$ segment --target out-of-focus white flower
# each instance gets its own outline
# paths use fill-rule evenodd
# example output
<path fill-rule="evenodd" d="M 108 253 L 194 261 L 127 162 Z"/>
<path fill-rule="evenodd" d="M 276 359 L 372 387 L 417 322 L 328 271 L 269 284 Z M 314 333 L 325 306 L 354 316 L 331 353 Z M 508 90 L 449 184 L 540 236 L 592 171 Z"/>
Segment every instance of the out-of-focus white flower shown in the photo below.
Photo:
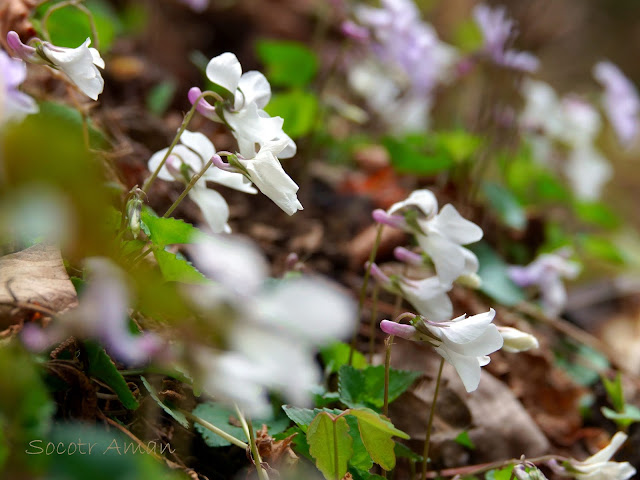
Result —
<path fill-rule="evenodd" d="M 213 165 L 205 173 L 187 194 L 199 207 L 206 221 L 214 233 L 227 232 L 231 231 L 227 223 L 229 215 L 229 208 L 222 195 L 206 186 L 207 180 L 247 193 L 254 194 L 258 192 L 242 174 L 222 170 Z M 180 143 L 174 147 L 170 155 L 158 173 L 158 177 L 164 180 L 188 183 L 193 175 L 201 171 L 205 165 L 215 154 L 215 147 L 206 136 L 198 132 L 192 132 L 185 130 L 180 137 Z M 168 151 L 168 147 L 153 154 L 148 163 L 148 168 L 151 172 L 155 171 Z"/>
<path fill-rule="evenodd" d="M 516 353 L 530 350 L 539 347 L 539 342 L 535 336 L 511 327 L 497 326 L 498 330 L 503 338 L 504 342 L 502 350 L 512 353 Z"/>
<path fill-rule="evenodd" d="M 248 158 L 252 157 L 257 153 L 256 144 L 259 150 L 265 144 L 284 140 L 286 145 L 279 154 L 280 158 L 290 158 L 296 154 L 296 145 L 290 137 L 284 133 L 282 127 L 284 120 L 280 117 L 270 117 L 263 109 L 268 103 L 271 97 L 271 88 L 263 74 L 257 71 L 250 71 L 243 74 L 241 65 L 234 53 L 226 52 L 212 59 L 207 66 L 206 71 L 207 76 L 216 86 L 218 92 L 225 99 L 218 109 L 202 98 L 198 103 L 197 108 L 201 114 L 214 121 L 227 123 L 233 130 L 232 132 L 238 143 L 240 154 Z M 195 87 L 189 91 L 188 96 L 191 103 L 195 104 L 202 92 L 199 88 Z"/>
<path fill-rule="evenodd" d="M 76 48 L 68 48 L 55 46 L 49 42 L 42 42 L 37 39 L 36 48 L 23 44 L 16 32 L 12 31 L 7 35 L 7 42 L 21 58 L 30 62 L 44 64 L 64 72 L 69 78 L 81 91 L 95 101 L 104 87 L 104 81 L 98 67 L 105 69 L 105 64 L 98 51 L 94 48 L 90 48 L 91 39 L 87 38 L 83 44 Z"/>
<path fill-rule="evenodd" d="M 637 470 L 628 462 L 619 462 L 611 461 L 611 459 L 618 449 L 624 444 L 628 437 L 624 432 L 617 432 L 606 447 L 582 462 L 573 459 L 563 462 L 562 466 L 558 465 L 557 462 L 549 462 L 552 469 L 562 475 L 571 477 L 580 480 L 627 480 L 633 477 Z"/>
<path fill-rule="evenodd" d="M 637 135 L 640 128 L 640 99 L 635 87 L 617 66 L 607 61 L 597 63 L 593 72 L 594 76 L 605 88 L 603 99 L 604 109 L 622 145 L 628 146 Z"/>
<path fill-rule="evenodd" d="M 613 169 L 608 160 L 599 153 L 595 148 L 590 145 L 583 146 L 585 147 L 576 148 L 570 152 L 565 165 L 565 173 L 569 181 L 570 186 L 577 197 L 583 200 L 590 201 L 595 201 L 599 199 L 606 184 L 610 180 L 613 175 Z"/>
<path fill-rule="evenodd" d="M 514 31 L 514 22 L 506 14 L 506 9 L 503 7 L 498 7 L 492 8 L 484 4 L 480 4 L 475 6 L 473 13 L 474 18 L 481 30 L 484 38 L 484 49 L 496 64 L 522 71 L 531 72 L 536 71 L 539 65 L 539 60 L 533 54 L 526 52 L 520 52 L 512 49 L 508 49 L 507 45 L 511 38 Z"/>
<path fill-rule="evenodd" d="M 205 365 L 200 365 L 206 377 L 203 385 L 209 393 L 240 404 L 252 415 L 264 414 L 269 408 L 266 392 L 273 389 L 284 394 L 287 399 L 298 404 L 309 404 L 310 390 L 322 377 L 314 358 L 317 347 L 334 339 L 347 337 L 354 329 L 355 309 L 352 300 L 325 281 L 308 278 L 284 280 L 272 286 L 265 285 L 267 270 L 265 259 L 250 243 L 224 236 L 204 237 L 192 247 L 193 261 L 199 269 L 217 283 L 209 287 L 214 297 L 223 298 L 226 305 L 237 313 L 235 323 L 231 325 L 227 341 L 230 351 L 209 357 L 213 368 L 209 371 Z M 196 295 L 203 295 L 202 286 Z M 242 388 L 234 388 L 237 381 Z M 220 294 L 221 289 L 227 292 Z"/>
<path fill-rule="evenodd" d="M 571 253 L 570 249 L 560 249 L 555 252 L 541 255 L 527 266 L 509 266 L 508 273 L 513 282 L 522 287 L 536 285 L 541 292 L 543 308 L 546 314 L 550 316 L 556 316 L 561 313 L 566 303 L 566 291 L 562 279 L 573 279 L 580 273 L 580 267 L 577 263 L 567 260 Z"/>
<path fill-rule="evenodd" d="M 19 85 L 25 80 L 27 71 L 25 63 L 18 59 L 14 59 L 7 55 L 4 51 L 0 50 L 0 124 L 13 120 L 21 120 L 24 116 L 38 111 L 38 106 L 32 97 L 18 90 Z"/>
<path fill-rule="evenodd" d="M 495 352 L 503 346 L 503 339 L 496 327 L 492 322 L 496 312 L 491 309 L 487 312 L 469 317 L 463 315 L 447 322 L 428 322 L 418 316 L 412 321 L 412 325 L 403 325 L 386 320 L 381 321 L 380 327 L 385 333 L 416 341 L 424 341 L 430 343 L 443 358 L 454 366 L 464 385 L 467 392 L 475 391 L 479 384 L 481 367 L 489 363 L 489 354 Z"/>
<path fill-rule="evenodd" d="M 128 298 L 127 287 L 123 271 L 108 259 L 100 257 L 92 257 L 85 261 L 89 277 L 87 284 L 80 298 L 79 306 L 74 310 L 53 321 L 47 328 L 42 329 L 32 324 L 25 325 L 22 331 L 22 340 L 28 348 L 38 351 L 48 348 L 72 336 L 94 339 L 100 342 L 113 357 L 125 363 L 133 365 L 144 363 L 161 354 L 165 348 L 164 342 L 152 333 L 146 332 L 135 336 L 128 329 Z"/>
<path fill-rule="evenodd" d="M 518 480 L 547 480 L 547 478 L 535 465 L 531 464 L 525 465 L 519 464 L 513 467 L 513 472 L 515 476 Z M 526 467 L 529 467 L 529 471 L 527 473 Z"/>

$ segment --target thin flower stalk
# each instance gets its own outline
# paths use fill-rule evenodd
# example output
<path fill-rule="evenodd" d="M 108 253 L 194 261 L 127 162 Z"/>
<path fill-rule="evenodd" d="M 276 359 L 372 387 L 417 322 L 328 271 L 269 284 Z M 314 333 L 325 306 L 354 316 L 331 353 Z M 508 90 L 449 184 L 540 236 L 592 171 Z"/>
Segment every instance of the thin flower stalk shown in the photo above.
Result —
<path fill-rule="evenodd" d="M 436 404 L 437 399 L 445 360 L 441 358 L 437 376 L 434 394 L 429 414 L 427 426 L 425 442 L 423 452 L 422 475 L 422 480 L 426 480 L 427 476 L 428 460 L 430 445 L 430 441 Z"/>

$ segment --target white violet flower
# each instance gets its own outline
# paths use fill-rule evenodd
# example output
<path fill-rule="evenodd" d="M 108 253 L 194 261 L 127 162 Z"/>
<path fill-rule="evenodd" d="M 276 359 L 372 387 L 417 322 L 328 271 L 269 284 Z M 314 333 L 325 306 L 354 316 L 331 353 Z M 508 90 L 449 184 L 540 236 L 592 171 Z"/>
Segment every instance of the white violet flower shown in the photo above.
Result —
<path fill-rule="evenodd" d="M 68 48 L 55 46 L 49 42 L 43 42 L 37 39 L 35 48 L 22 43 L 17 33 L 12 30 L 7 36 L 7 42 L 16 52 L 20 57 L 29 62 L 47 65 L 55 69 L 62 70 L 81 91 L 95 101 L 104 87 L 104 81 L 98 67 L 105 69 L 105 64 L 98 51 L 94 48 L 90 48 L 91 39 L 87 38 L 83 44 L 76 48 Z"/>
<path fill-rule="evenodd" d="M 469 317 L 463 315 L 447 322 L 431 322 L 420 317 L 415 317 L 411 325 L 401 324 L 386 320 L 381 321 L 380 327 L 385 333 L 416 341 L 423 341 L 432 345 L 439 354 L 455 368 L 462 381 L 467 392 L 476 391 L 480 381 L 481 367 L 487 365 L 490 360 L 488 355 L 503 347 L 503 339 L 497 328 L 492 322 L 495 316 L 495 310 L 491 309 L 487 312 Z"/>

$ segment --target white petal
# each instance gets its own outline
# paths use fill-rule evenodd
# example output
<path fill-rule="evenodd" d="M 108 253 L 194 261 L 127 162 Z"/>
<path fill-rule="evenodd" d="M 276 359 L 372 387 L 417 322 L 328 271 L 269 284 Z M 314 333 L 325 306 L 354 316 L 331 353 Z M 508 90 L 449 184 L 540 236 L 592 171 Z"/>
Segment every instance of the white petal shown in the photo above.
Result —
<path fill-rule="evenodd" d="M 439 214 L 432 220 L 428 222 L 428 228 L 453 241 L 461 245 L 477 242 L 482 238 L 483 232 L 481 228 L 472 222 L 463 218 L 458 212 L 453 205 L 447 204 L 441 209 Z"/>
<path fill-rule="evenodd" d="M 450 341 L 447 337 L 443 336 L 443 346 L 461 355 L 473 357 L 483 357 L 500 349 L 503 345 L 503 339 L 495 325 L 491 324 L 482 332 L 480 336 L 469 342 L 465 343 L 459 343 Z M 448 328 L 443 328 L 442 331 L 446 332 Z"/>
<path fill-rule="evenodd" d="M 451 285 L 458 277 L 464 273 L 465 265 L 465 256 L 462 247 L 439 235 L 434 234 L 427 235 L 417 235 L 416 237 L 420 246 L 431 258 L 435 266 L 437 274 L 443 285 Z"/>
<path fill-rule="evenodd" d="M 229 208 L 226 202 L 222 196 L 214 190 L 209 189 L 204 186 L 200 187 L 196 185 L 189 191 L 188 196 L 197 204 L 201 211 L 204 218 L 214 233 L 231 232 L 227 223 L 229 215 Z"/>
<path fill-rule="evenodd" d="M 463 316 L 446 323 L 447 327 L 441 329 L 442 336 L 448 338 L 451 342 L 462 344 L 470 342 L 480 337 L 492 322 L 495 316 L 495 310 L 491 309 L 487 312 L 465 318 Z"/>
<path fill-rule="evenodd" d="M 240 148 L 240 153 L 247 158 L 252 158 L 255 154 L 255 146 L 257 143 L 260 148 L 264 145 L 276 139 L 281 138 L 284 134 L 282 129 L 283 121 L 282 117 L 271 117 L 263 111 L 258 109 L 257 104 L 253 103 L 236 112 L 225 112 L 224 117 L 233 130 L 234 137 L 238 140 Z"/>
<path fill-rule="evenodd" d="M 202 166 L 211 159 L 215 152 L 215 148 L 211 141 L 203 134 L 198 132 L 191 132 L 185 129 L 180 138 L 180 142 L 200 156 L 202 160 Z"/>
<path fill-rule="evenodd" d="M 472 392 L 476 390 L 480 381 L 481 370 L 479 360 L 475 357 L 469 357 L 458 354 L 442 346 L 434 348 L 447 362 L 453 365 L 461 379 L 467 392 Z"/>
<path fill-rule="evenodd" d="M 297 193 L 299 186 L 286 174 L 277 158 L 272 155 L 260 155 L 255 158 L 250 160 L 239 160 L 243 166 L 247 169 L 250 179 L 262 193 L 268 197 L 289 215 L 293 215 L 296 211 L 304 209 L 297 198 L 296 191 Z"/>
<path fill-rule="evenodd" d="M 191 248 L 193 261 L 197 268 L 210 278 L 239 293 L 246 295 L 252 295 L 258 291 L 267 277 L 269 268 L 265 258 L 254 243 L 243 237 L 235 235 L 231 236 L 225 235 L 203 236 L 195 240 Z"/>
<path fill-rule="evenodd" d="M 438 277 L 432 277 L 427 279 L 417 281 L 413 280 L 401 283 L 403 295 L 416 309 L 420 314 L 429 320 L 438 322 L 448 320 L 451 318 L 453 311 L 453 306 L 446 292 L 452 287 L 442 285 Z"/>
<path fill-rule="evenodd" d="M 307 343 L 320 345 L 332 340 L 345 339 L 355 330 L 355 304 L 349 296 L 339 291 L 337 286 L 318 279 L 303 278 L 286 281 L 273 288 L 262 292 L 259 299 L 260 322 L 277 334 L 294 336 Z"/>
<path fill-rule="evenodd" d="M 238 83 L 238 88 L 240 91 L 236 96 L 234 109 L 238 110 L 243 108 L 250 103 L 255 103 L 261 109 L 267 105 L 271 97 L 271 90 L 269 82 L 263 74 L 257 71 L 249 71 L 242 75 Z"/>
<path fill-rule="evenodd" d="M 256 194 L 257 192 L 256 188 L 254 188 L 252 184 L 244 175 L 240 173 L 224 171 L 212 165 L 205 173 L 203 177 L 205 179 L 245 193 Z"/>
<path fill-rule="evenodd" d="M 178 145 L 174 147 L 170 156 L 174 156 L 190 167 L 191 170 L 194 174 L 198 172 L 202 169 L 203 165 L 200 157 L 183 145 Z M 150 172 L 154 172 L 164 157 L 169 148 L 165 148 L 153 154 L 148 163 L 148 168 Z M 158 175 L 159 178 L 167 181 L 184 180 L 182 179 L 176 179 L 170 172 L 167 167 L 167 163 L 165 162 Z"/>
<path fill-rule="evenodd" d="M 389 208 L 388 213 L 392 214 L 403 211 L 408 208 L 414 207 L 418 209 L 427 217 L 434 216 L 438 209 L 438 203 L 434 194 L 429 190 L 424 189 L 422 190 L 417 190 L 412 192 L 407 199 L 396 203 Z"/>
<path fill-rule="evenodd" d="M 206 68 L 206 75 L 213 83 L 223 88 L 229 92 L 230 98 L 234 98 L 242 72 L 241 66 L 236 56 L 233 53 L 227 52 L 211 59 Z"/>

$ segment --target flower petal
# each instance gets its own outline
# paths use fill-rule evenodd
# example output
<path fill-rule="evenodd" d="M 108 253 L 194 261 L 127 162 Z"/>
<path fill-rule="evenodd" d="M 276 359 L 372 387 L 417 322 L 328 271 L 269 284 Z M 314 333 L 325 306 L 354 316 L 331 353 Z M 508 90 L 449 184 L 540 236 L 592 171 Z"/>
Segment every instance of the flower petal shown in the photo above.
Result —
<path fill-rule="evenodd" d="M 227 52 L 211 59 L 206 68 L 206 74 L 210 81 L 226 90 L 227 93 L 226 98 L 234 99 L 240 78 L 241 78 L 242 70 L 240 63 L 237 58 L 233 53 Z"/>
<path fill-rule="evenodd" d="M 261 109 L 267 105 L 271 97 L 271 90 L 269 82 L 261 72 L 255 71 L 249 71 L 242 75 L 238 83 L 238 88 L 240 91 L 236 96 L 234 108 L 237 110 L 243 108 L 250 103 L 255 103 Z"/>
<path fill-rule="evenodd" d="M 227 223 L 229 216 L 229 208 L 224 198 L 219 193 L 214 190 L 209 189 L 203 184 L 199 187 L 197 183 L 189 192 L 188 196 L 197 204 L 201 211 L 205 220 L 210 227 L 213 233 L 230 233 L 231 229 Z"/>

